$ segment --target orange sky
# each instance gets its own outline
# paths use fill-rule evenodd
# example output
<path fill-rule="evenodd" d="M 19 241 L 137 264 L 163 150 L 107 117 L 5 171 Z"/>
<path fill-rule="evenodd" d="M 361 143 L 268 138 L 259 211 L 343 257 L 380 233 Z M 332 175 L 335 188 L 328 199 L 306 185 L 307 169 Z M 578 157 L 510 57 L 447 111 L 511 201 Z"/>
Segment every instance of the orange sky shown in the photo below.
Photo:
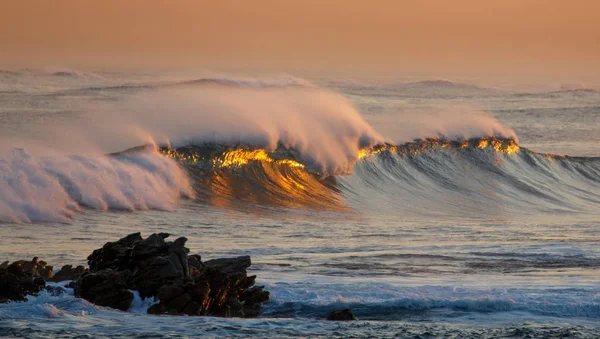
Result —
<path fill-rule="evenodd" d="M 573 81 L 600 81 L 600 0 L 298 0 L 26 0 L 0 1 L 0 64 L 24 67 L 57 66 L 196 68 L 255 68 L 283 71 L 304 70 L 361 73 L 485 76 L 497 74 L 564 78 Z"/>

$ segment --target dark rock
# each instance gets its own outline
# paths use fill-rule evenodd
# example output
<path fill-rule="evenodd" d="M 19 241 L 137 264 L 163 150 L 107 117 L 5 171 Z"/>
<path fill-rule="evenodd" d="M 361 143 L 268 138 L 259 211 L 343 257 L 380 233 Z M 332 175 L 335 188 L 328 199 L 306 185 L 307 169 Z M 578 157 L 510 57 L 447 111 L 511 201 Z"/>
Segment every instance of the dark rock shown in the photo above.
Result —
<path fill-rule="evenodd" d="M 100 249 L 94 250 L 92 254 L 88 258 L 89 267 L 91 272 L 96 272 L 108 268 L 119 270 L 123 270 L 128 268 L 129 260 L 129 255 L 134 245 L 135 244 L 143 240 L 140 233 L 138 232 L 129 235 L 115 242 L 108 242 Z"/>
<path fill-rule="evenodd" d="M 164 251 L 167 245 L 164 240 L 170 235 L 166 233 L 155 234 L 150 235 L 147 239 L 135 243 L 132 249 L 131 256 L 134 259 L 139 260 L 153 256 L 159 254 Z"/>
<path fill-rule="evenodd" d="M 173 242 L 169 244 L 169 258 L 173 265 L 179 270 L 183 272 L 184 279 L 189 279 L 189 272 L 187 260 L 187 254 L 189 253 L 189 249 L 185 248 L 184 246 L 188 239 L 184 237 L 180 237 Z"/>
<path fill-rule="evenodd" d="M 154 304 L 150 306 L 147 311 L 147 314 L 151 314 L 156 315 L 163 314 L 166 312 L 164 304 Z"/>
<path fill-rule="evenodd" d="M 165 241 L 170 234 L 164 233 L 153 234 L 144 240 L 139 233 L 133 233 L 115 242 L 108 242 L 101 248 L 96 250 L 88 257 L 89 271 L 85 271 L 84 267 L 74 269 L 70 266 L 64 266 L 55 277 L 56 281 L 70 279 L 78 279 L 72 284 L 76 296 L 81 297 L 95 304 L 125 310 L 129 309 L 134 295 L 128 290 L 138 290 L 142 298 L 153 297 L 159 302 L 148 309 L 148 314 L 172 314 L 207 315 L 229 317 L 257 316 L 262 302 L 269 300 L 269 293 L 259 286 L 253 287 L 256 276 L 247 277 L 247 268 L 252 264 L 249 256 L 211 260 L 203 263 L 200 255 L 188 255 L 189 251 L 185 246 L 187 240 L 184 236 L 172 241 Z"/>
<path fill-rule="evenodd" d="M 25 293 L 21 285 L 21 281 L 15 274 L 9 273 L 5 270 L 0 271 L 0 299 L 2 302 L 15 301 L 26 301 L 25 297 Z"/>
<path fill-rule="evenodd" d="M 202 305 L 200 304 L 196 301 L 192 301 L 187 304 L 187 306 L 180 312 L 187 315 L 197 316 L 198 315 L 202 315 L 203 310 L 202 309 Z"/>
<path fill-rule="evenodd" d="M 226 316 L 230 317 L 243 317 L 245 316 L 244 309 L 244 304 L 237 298 L 232 296 L 227 299 L 226 304 L 228 307 L 229 311 L 229 315 Z"/>
<path fill-rule="evenodd" d="M 329 314 L 329 315 L 326 320 L 335 321 L 348 321 L 357 320 L 357 319 L 354 315 L 350 310 L 351 309 L 346 309 L 339 311 L 335 311 Z"/>
<path fill-rule="evenodd" d="M 169 285 L 165 285 L 160 288 L 156 296 L 159 299 L 163 302 L 167 303 L 176 298 L 180 295 L 184 293 L 185 293 L 185 291 L 184 287 L 180 284 L 173 284 Z"/>
<path fill-rule="evenodd" d="M 74 269 L 72 265 L 64 265 L 53 277 L 49 279 L 49 281 L 56 282 L 64 281 L 69 280 L 75 280 L 81 276 L 86 270 L 84 266 L 78 266 Z"/>
<path fill-rule="evenodd" d="M 207 314 L 211 305 L 213 300 L 210 297 L 210 285 L 205 281 L 199 281 L 195 283 L 188 283 L 185 288 L 187 293 L 193 298 L 193 300 L 199 304 L 198 315 L 202 315 Z M 191 314 L 186 312 L 186 314 L 193 315 Z"/>
<path fill-rule="evenodd" d="M 264 286 L 255 286 L 245 290 L 239 297 L 239 300 L 244 302 L 247 305 L 252 305 L 261 303 L 270 300 L 270 292 L 264 290 Z"/>
<path fill-rule="evenodd" d="M 6 267 L 7 271 L 18 276 L 25 275 L 35 277 L 40 277 L 46 280 L 51 278 L 53 275 L 53 266 L 48 266 L 45 261 L 40 261 L 38 257 L 34 257 L 31 261 L 22 260 L 14 262 Z"/>
<path fill-rule="evenodd" d="M 192 280 L 194 280 L 198 278 L 204 273 L 206 269 L 206 265 L 201 261 L 201 259 L 200 255 L 194 254 L 196 255 L 191 255 L 187 257 L 188 264 L 189 274 Z"/>
<path fill-rule="evenodd" d="M 192 299 L 192 298 L 189 294 L 185 293 L 183 293 L 178 296 L 170 301 L 166 304 L 166 309 L 167 313 L 172 314 L 182 314 L 184 309 Z"/>
<path fill-rule="evenodd" d="M 245 281 L 246 277 L 246 269 L 251 266 L 251 260 L 249 256 L 241 256 L 234 258 L 226 258 L 210 260 L 204 263 L 206 266 L 212 268 L 225 274 L 232 282 L 234 286 L 238 286 L 240 282 Z"/>
<path fill-rule="evenodd" d="M 96 272 L 89 272 L 82 275 L 76 282 L 74 290 L 75 296 L 83 298 L 97 305 L 109 307 L 125 311 L 129 309 L 135 296 L 129 290 L 127 282 L 130 274 L 129 270 L 121 271 L 116 271 L 109 269 Z"/>
<path fill-rule="evenodd" d="M 5 261 L 0 268 L 0 302 L 17 301 L 26 301 L 26 295 L 35 295 L 45 288 L 46 283 L 45 279 L 52 277 L 53 267 L 47 265 L 45 261 L 41 261 L 36 256 L 30 261 L 22 260 L 11 263 Z"/>

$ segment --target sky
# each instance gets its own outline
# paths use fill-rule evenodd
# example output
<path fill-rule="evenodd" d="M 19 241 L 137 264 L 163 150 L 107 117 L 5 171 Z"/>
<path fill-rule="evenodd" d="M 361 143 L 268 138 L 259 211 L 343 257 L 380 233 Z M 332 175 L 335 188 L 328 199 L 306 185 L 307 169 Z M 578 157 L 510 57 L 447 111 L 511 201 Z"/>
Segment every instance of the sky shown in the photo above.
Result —
<path fill-rule="evenodd" d="M 573 82 L 600 82 L 600 0 L 291 0 L 108 0 L 96 1 L 74 0 L 9 0 L 0 2 L 0 67 L 47 67 L 51 66 L 108 68 L 215 69 L 223 68 L 356 74 L 404 74 L 450 76 L 490 76 L 547 78 Z"/>

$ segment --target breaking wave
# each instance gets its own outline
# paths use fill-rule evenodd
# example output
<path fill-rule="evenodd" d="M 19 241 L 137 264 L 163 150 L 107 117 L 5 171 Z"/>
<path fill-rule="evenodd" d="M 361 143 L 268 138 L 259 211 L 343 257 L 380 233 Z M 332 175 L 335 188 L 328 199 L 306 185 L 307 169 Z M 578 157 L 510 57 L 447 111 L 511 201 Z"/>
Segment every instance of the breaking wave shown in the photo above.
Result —
<path fill-rule="evenodd" d="M 80 127 L 73 122 L 63 130 L 58 127 L 44 148 L 61 150 L 58 156 L 10 146 L 18 142 L 14 138 L 0 144 L 13 149 L 12 153 L 0 157 L 0 222 L 67 222 L 82 207 L 103 210 L 174 210 L 180 198 L 194 198 L 196 202 L 222 208 L 260 208 L 264 207 L 311 208 L 407 217 L 481 217 L 505 219 L 519 216 L 562 215 L 597 218 L 600 201 L 600 161 L 596 158 L 577 158 L 537 153 L 521 147 L 514 131 L 483 112 L 449 112 L 428 118 L 417 114 L 413 117 L 403 117 L 399 132 L 385 136 L 376 131 L 344 97 L 295 78 L 251 79 L 216 77 L 164 84 L 154 88 L 147 83 L 134 86 L 146 86 L 149 90 L 92 107 Z M 443 82 L 424 82 L 421 86 L 465 87 Z M 116 153 L 111 152 L 146 143 L 150 145 Z"/>
<path fill-rule="evenodd" d="M 432 216 L 450 217 L 454 216 L 511 218 L 517 215 L 562 214 L 574 214 L 596 216 L 600 197 L 600 158 L 571 157 L 537 153 L 519 146 L 515 140 L 491 137 L 460 140 L 431 138 L 398 145 L 384 144 L 361 149 L 358 153 L 356 163 L 345 171 L 330 173 L 318 172 L 306 165 L 300 152 L 280 145 L 273 151 L 247 146 L 230 147 L 219 145 L 188 146 L 175 149 L 163 146 L 160 152 L 179 161 L 192 175 L 199 201 L 222 207 L 265 205 L 285 207 L 311 207 L 341 210 L 358 210 L 373 212 L 383 215 L 391 213 L 417 217 Z"/>
<path fill-rule="evenodd" d="M 20 149 L 16 149 L 7 157 L 0 160 L 0 176 L 3 183 L 0 187 L 0 222 L 28 223 L 33 222 L 56 222 L 69 223 L 72 216 L 83 207 L 101 210 L 145 210 L 149 209 L 174 210 L 179 198 L 192 198 L 194 194 L 186 175 L 173 160 L 151 153 L 143 153 L 114 156 L 57 156 L 39 157 L 31 155 Z"/>

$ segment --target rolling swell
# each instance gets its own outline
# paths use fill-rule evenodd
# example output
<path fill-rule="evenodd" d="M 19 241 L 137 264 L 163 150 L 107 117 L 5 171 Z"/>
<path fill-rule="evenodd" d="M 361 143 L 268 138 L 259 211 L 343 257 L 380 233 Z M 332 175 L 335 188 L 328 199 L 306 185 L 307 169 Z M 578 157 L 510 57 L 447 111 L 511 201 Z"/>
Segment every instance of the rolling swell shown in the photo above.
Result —
<path fill-rule="evenodd" d="M 273 152 L 245 145 L 230 147 L 219 145 L 191 146 L 174 149 L 164 148 L 160 150 L 163 154 L 179 160 L 193 177 L 198 199 L 203 202 L 220 207 L 246 207 L 250 204 L 264 206 L 322 208 L 343 211 L 366 211 L 378 214 L 400 213 L 404 217 L 438 216 L 512 218 L 516 216 L 565 215 L 596 216 L 600 199 L 600 158 L 574 157 L 542 154 L 520 147 L 515 140 L 490 137 L 465 140 L 423 139 L 400 145 L 384 144 L 361 150 L 353 166 L 344 171 L 329 173 L 319 172 L 306 165 L 299 152 L 279 145 Z"/>

